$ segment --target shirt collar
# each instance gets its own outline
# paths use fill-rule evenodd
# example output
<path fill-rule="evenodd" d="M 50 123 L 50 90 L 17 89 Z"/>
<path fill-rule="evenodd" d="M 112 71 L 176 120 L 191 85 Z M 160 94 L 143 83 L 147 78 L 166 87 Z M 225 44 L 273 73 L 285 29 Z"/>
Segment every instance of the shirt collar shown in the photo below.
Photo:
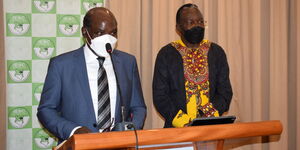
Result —
<path fill-rule="evenodd" d="M 93 53 L 91 49 L 86 45 L 88 44 L 85 44 L 84 49 L 84 54 L 86 61 L 86 63 L 94 62 L 98 62 L 98 59 L 97 61 L 98 56 Z M 110 61 L 111 57 L 110 59 L 110 55 L 109 54 L 106 58 L 105 56 L 105 60 L 106 60 Z M 103 57 L 102 55 L 101 57 Z"/>
<path fill-rule="evenodd" d="M 87 64 L 88 63 L 92 61 L 96 61 L 98 57 L 98 56 L 95 55 L 90 49 L 87 45 L 88 44 L 85 44 L 84 49 L 84 53 Z"/>
<path fill-rule="evenodd" d="M 174 41 L 174 42 L 179 44 L 184 47 L 187 47 L 181 39 L 180 40 Z M 207 43 L 208 41 L 209 40 L 203 39 L 200 43 L 200 45 L 204 43 Z"/>

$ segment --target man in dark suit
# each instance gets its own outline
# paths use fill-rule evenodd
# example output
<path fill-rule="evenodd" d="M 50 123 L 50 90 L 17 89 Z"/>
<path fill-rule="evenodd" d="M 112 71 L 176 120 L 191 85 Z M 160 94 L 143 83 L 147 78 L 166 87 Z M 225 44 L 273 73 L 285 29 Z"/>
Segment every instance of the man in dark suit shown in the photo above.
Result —
<path fill-rule="evenodd" d="M 157 110 L 165 120 L 165 124 L 164 127 L 183 127 L 189 124 L 194 119 L 198 117 L 217 117 L 228 111 L 232 96 L 232 90 L 229 78 L 229 68 L 224 50 L 219 45 L 204 39 L 204 34 L 205 28 L 203 16 L 197 6 L 193 4 L 186 4 L 178 9 L 176 17 L 176 28 L 177 32 L 181 38 L 181 40 L 175 41 L 163 47 L 159 52 L 156 59 L 153 81 L 153 101 Z"/>
<path fill-rule="evenodd" d="M 67 139 L 74 134 L 96 132 L 102 132 L 110 129 L 116 124 L 122 122 L 122 114 L 126 121 L 132 121 L 137 129 L 142 129 L 146 114 L 146 108 L 141 88 L 137 65 L 135 57 L 129 54 L 114 49 L 117 41 L 117 22 L 113 14 L 108 9 L 100 7 L 89 10 L 84 18 L 82 32 L 86 44 L 78 49 L 61 55 L 51 59 L 49 65 L 47 74 L 37 114 L 38 118 L 42 125 L 58 138 L 60 142 Z M 121 113 L 121 106 L 124 106 L 125 113 Z M 106 50 L 113 50 L 111 56 Z M 119 84 L 119 90 L 117 84 Z"/>

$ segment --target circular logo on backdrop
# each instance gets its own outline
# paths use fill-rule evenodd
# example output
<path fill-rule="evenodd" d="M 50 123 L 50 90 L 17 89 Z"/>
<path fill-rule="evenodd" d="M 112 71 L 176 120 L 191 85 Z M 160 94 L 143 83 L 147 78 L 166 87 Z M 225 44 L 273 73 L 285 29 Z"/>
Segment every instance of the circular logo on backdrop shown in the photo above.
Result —
<path fill-rule="evenodd" d="M 8 21 L 8 27 L 11 33 L 15 34 L 16 35 L 22 35 L 24 34 L 29 30 L 30 26 L 30 22 L 26 16 L 24 15 L 19 14 L 15 15 L 11 16 L 11 17 Z"/>
<path fill-rule="evenodd" d="M 48 11 L 52 10 L 55 5 L 55 0 L 34 0 L 33 2 L 35 7 L 40 11 L 43 12 L 50 12 Z"/>
<path fill-rule="evenodd" d="M 51 40 L 47 39 L 43 39 L 45 38 L 37 40 L 33 47 L 35 53 L 39 58 L 46 59 L 51 57 L 55 49 L 55 45 Z"/>
<path fill-rule="evenodd" d="M 97 7 L 102 7 L 103 5 L 103 0 L 83 0 L 83 3 L 82 4 L 86 12 L 91 9 Z"/>
<path fill-rule="evenodd" d="M 36 145 L 40 148 L 51 148 L 53 144 L 55 141 L 55 139 L 50 136 L 42 129 L 40 129 L 34 136 L 34 141 Z"/>
<path fill-rule="evenodd" d="M 43 85 L 41 85 L 37 86 L 34 90 L 34 96 L 37 101 L 40 102 L 42 90 L 43 90 Z"/>
<path fill-rule="evenodd" d="M 9 75 L 12 80 L 16 82 L 22 82 L 26 80 L 29 76 L 30 74 L 30 70 L 29 65 L 22 61 L 16 61 L 14 62 L 10 65 L 8 69 Z"/>
<path fill-rule="evenodd" d="M 25 127 L 28 123 L 30 119 L 30 115 L 28 111 L 24 108 L 19 107 L 14 109 L 9 113 L 9 121 L 12 126 L 16 128 L 21 128 Z"/>
<path fill-rule="evenodd" d="M 58 24 L 60 32 L 64 34 L 65 35 L 70 36 L 75 34 L 78 30 L 80 25 L 78 21 L 74 16 L 66 15 L 67 16 L 63 16 L 59 21 L 59 26 Z"/>

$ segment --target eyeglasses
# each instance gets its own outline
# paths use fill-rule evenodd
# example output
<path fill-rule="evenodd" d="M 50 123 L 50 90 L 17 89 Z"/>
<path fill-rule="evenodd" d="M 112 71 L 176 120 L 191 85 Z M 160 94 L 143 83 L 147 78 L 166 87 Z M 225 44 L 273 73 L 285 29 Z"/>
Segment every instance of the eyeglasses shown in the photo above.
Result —
<path fill-rule="evenodd" d="M 178 24 L 182 27 L 185 26 L 189 26 L 197 24 L 198 25 L 204 28 L 208 28 L 208 24 L 207 21 L 203 20 L 199 21 L 196 21 L 198 22 L 192 21 L 187 21 L 183 24 L 184 23 Z"/>

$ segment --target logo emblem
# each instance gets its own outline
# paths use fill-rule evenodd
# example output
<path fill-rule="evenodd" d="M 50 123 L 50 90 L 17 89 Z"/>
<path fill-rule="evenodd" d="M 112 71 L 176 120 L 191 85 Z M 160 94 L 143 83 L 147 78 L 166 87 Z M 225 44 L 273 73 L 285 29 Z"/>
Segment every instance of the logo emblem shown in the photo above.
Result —
<path fill-rule="evenodd" d="M 83 0 L 82 4 L 85 11 L 86 12 L 91 9 L 97 7 L 102 7 L 103 5 L 103 0 Z"/>
<path fill-rule="evenodd" d="M 9 114 L 9 119 L 10 125 L 14 127 L 15 128 L 23 128 L 27 125 L 30 120 L 30 114 L 26 109 L 21 107 L 16 107 L 18 108 L 14 108 Z"/>
<path fill-rule="evenodd" d="M 80 24 L 79 23 L 79 22 L 75 16 L 67 15 L 66 16 L 62 16 L 60 20 L 59 21 L 59 26 L 58 24 L 59 30 L 62 34 L 68 36 L 72 36 L 76 34 L 74 33 L 77 33 L 79 29 Z"/>
<path fill-rule="evenodd" d="M 35 8 L 36 8 L 41 12 L 47 13 L 48 12 L 52 10 L 55 5 L 55 0 L 35 0 L 33 1 Z"/>
<path fill-rule="evenodd" d="M 17 14 L 12 14 L 14 15 L 10 15 L 9 19 L 8 17 L 8 22 L 7 22 L 9 30 L 12 34 L 17 35 L 23 35 L 29 31 L 30 27 L 30 20 L 25 16 L 27 15 Z"/>
<path fill-rule="evenodd" d="M 37 40 L 34 44 L 33 48 L 36 55 L 37 56 L 42 59 L 47 59 L 51 57 L 55 49 L 55 44 L 49 39 L 44 38 Z"/>
<path fill-rule="evenodd" d="M 15 82 L 23 82 L 27 80 L 30 75 L 30 68 L 26 62 L 22 61 L 16 61 L 14 62 L 9 66 L 8 71 L 10 79 L 11 79 Z"/>
<path fill-rule="evenodd" d="M 38 130 L 34 136 L 34 142 L 37 147 L 40 148 L 46 149 L 47 148 L 52 148 L 53 144 L 54 146 L 55 140 L 55 139 L 49 135 L 50 134 L 46 132 L 42 129 L 38 129 Z"/>
<path fill-rule="evenodd" d="M 43 85 L 40 85 L 36 87 L 34 91 L 34 97 L 36 101 L 40 102 L 42 90 L 43 90 Z"/>

